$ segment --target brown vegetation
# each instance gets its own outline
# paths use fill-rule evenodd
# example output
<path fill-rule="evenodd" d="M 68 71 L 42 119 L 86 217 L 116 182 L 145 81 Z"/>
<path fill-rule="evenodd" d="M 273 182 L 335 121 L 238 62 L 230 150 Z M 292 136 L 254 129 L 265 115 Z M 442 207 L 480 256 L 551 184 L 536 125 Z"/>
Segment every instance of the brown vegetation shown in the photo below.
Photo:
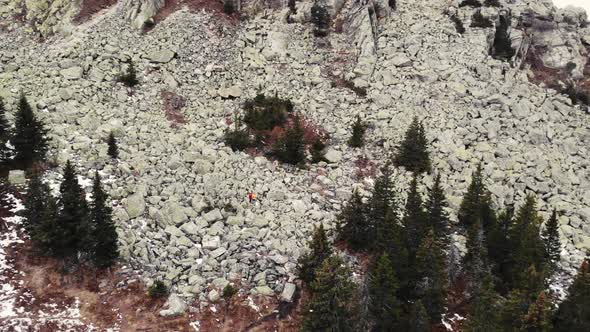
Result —
<path fill-rule="evenodd" d="M 117 0 L 83 0 L 81 4 L 79 13 L 74 17 L 73 21 L 78 24 L 83 23 L 89 20 L 92 16 L 96 14 L 102 10 L 110 7 L 117 3 Z"/>
<path fill-rule="evenodd" d="M 162 90 L 161 93 L 162 102 L 163 104 L 162 109 L 165 113 L 167 119 L 171 122 L 171 127 L 176 128 L 183 124 L 187 124 L 187 120 L 181 112 L 181 110 L 186 104 L 186 99 L 183 97 L 175 93 L 170 91 Z"/>

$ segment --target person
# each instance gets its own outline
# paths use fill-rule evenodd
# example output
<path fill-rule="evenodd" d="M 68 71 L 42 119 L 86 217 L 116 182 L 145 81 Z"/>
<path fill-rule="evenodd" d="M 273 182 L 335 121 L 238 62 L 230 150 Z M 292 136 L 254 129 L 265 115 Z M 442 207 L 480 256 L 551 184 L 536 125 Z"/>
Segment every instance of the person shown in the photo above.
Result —
<path fill-rule="evenodd" d="M 252 192 L 251 197 L 252 197 L 251 201 L 256 202 L 256 197 L 257 199 L 256 193 Z"/>
<path fill-rule="evenodd" d="M 253 197 L 253 193 L 250 191 L 249 190 L 247 196 L 250 204 L 251 202 L 252 204 Z"/>

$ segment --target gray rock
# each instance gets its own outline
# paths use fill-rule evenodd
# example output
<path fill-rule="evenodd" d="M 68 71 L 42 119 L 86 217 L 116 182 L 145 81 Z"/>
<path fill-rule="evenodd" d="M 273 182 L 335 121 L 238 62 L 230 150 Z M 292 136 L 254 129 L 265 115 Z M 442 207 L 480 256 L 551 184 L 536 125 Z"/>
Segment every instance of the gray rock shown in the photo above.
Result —
<path fill-rule="evenodd" d="M 220 210 L 218 209 L 214 209 L 210 211 L 203 215 L 203 217 L 206 221 L 210 223 L 219 220 L 223 219 L 223 215 L 222 215 Z"/>
<path fill-rule="evenodd" d="M 265 285 L 263 286 L 259 286 L 255 288 L 255 292 L 258 294 L 265 296 L 270 296 L 274 295 L 274 291 L 269 287 Z"/>
<path fill-rule="evenodd" d="M 215 236 L 211 238 L 203 241 L 202 243 L 202 247 L 205 249 L 215 249 L 219 247 L 221 242 L 219 236 Z"/>
<path fill-rule="evenodd" d="M 223 247 L 220 247 L 210 252 L 209 255 L 210 256 L 213 258 L 217 258 L 222 255 L 228 250 Z"/>
<path fill-rule="evenodd" d="M 167 63 L 171 61 L 177 53 L 167 49 L 162 49 L 162 50 L 151 52 L 147 57 L 151 62 L 158 63 Z"/>
<path fill-rule="evenodd" d="M 130 219 L 136 218 L 140 216 L 145 212 L 146 206 L 144 198 L 141 193 L 137 193 L 127 198 L 123 205 Z"/>
<path fill-rule="evenodd" d="M 12 185 L 22 185 L 26 183 L 26 179 L 24 170 L 10 170 L 9 173 L 8 178 L 8 182 Z"/>
<path fill-rule="evenodd" d="M 390 60 L 393 65 L 397 67 L 404 67 L 409 66 L 413 63 L 412 62 L 405 54 L 397 54 Z"/>
<path fill-rule="evenodd" d="M 182 223 L 188 220 L 188 217 L 185 212 L 183 207 L 179 203 L 175 201 L 170 201 L 165 205 L 163 216 L 165 220 L 166 224 L 173 225 L 177 225 Z"/>
<path fill-rule="evenodd" d="M 186 303 L 176 294 L 171 294 L 168 299 L 164 306 L 166 309 L 159 311 L 160 316 L 164 317 L 168 317 L 180 315 L 184 313 L 187 307 Z"/>
<path fill-rule="evenodd" d="M 208 293 L 208 297 L 209 301 L 213 302 L 217 302 L 220 298 L 220 294 L 219 293 L 215 288 Z"/>
<path fill-rule="evenodd" d="M 286 302 L 292 302 L 294 294 L 296 289 L 296 285 L 292 283 L 286 283 L 281 294 L 280 299 L 281 301 Z"/>
<path fill-rule="evenodd" d="M 336 163 L 342 160 L 342 152 L 331 148 L 325 153 L 325 157 L 328 161 L 332 163 Z"/>
<path fill-rule="evenodd" d="M 83 74 L 83 70 L 81 67 L 75 66 L 77 67 L 73 67 L 61 70 L 60 73 L 63 77 L 69 80 L 76 80 L 81 78 Z"/>

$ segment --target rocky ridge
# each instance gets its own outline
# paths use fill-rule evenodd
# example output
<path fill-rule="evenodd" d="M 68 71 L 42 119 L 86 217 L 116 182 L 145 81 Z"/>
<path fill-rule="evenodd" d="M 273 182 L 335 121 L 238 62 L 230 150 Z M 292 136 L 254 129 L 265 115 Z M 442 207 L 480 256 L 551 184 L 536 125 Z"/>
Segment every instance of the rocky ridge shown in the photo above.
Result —
<path fill-rule="evenodd" d="M 114 201 L 123 258 L 145 271 L 146 279 L 164 278 L 183 297 L 199 296 L 202 302 L 215 301 L 228 281 L 239 280 L 254 293 L 278 294 L 293 287 L 297 257 L 301 254 L 313 227 L 321 222 L 330 229 L 337 213 L 355 187 L 366 195 L 372 179 L 355 179 L 355 160 L 362 156 L 381 163 L 397 144 L 414 114 L 423 119 L 432 145 L 433 166 L 440 173 L 452 208 L 455 212 L 477 162 L 482 161 L 497 204 L 519 204 L 527 191 L 536 193 L 544 216 L 554 206 L 560 213 L 564 275 L 576 268 L 583 251 L 590 248 L 589 115 L 560 94 L 529 83 L 526 71 L 511 68 L 487 55 L 490 30 L 467 28 L 465 35 L 458 35 L 445 12 L 456 10 L 467 24 L 473 9 L 450 7 L 446 1 L 398 1 L 397 12 L 377 13 L 374 1 L 364 4 L 345 2 L 337 15 L 345 17 L 344 34 L 332 34 L 326 44 L 314 38 L 309 25 L 284 22 L 285 11 L 266 12 L 235 25 L 209 13 L 176 12 L 145 35 L 128 22 L 137 18 L 138 6 L 132 15 L 126 0 L 65 38 L 54 36 L 41 45 L 29 39 L 21 27 L 1 34 L 0 43 L 0 94 L 12 110 L 21 91 L 32 99 L 41 117 L 49 124 L 58 163 L 75 158 L 84 177 L 97 168 L 115 180 L 105 184 Z M 260 91 L 292 99 L 296 109 L 331 135 L 327 155 L 330 162 L 299 171 L 263 158 L 233 152 L 221 143 L 227 121 L 246 99 Z M 163 111 L 162 91 L 172 91 L 187 101 L 180 110 L 187 124 L 171 126 Z M 369 145 L 359 151 L 346 147 L 350 126 L 357 114 L 370 124 Z M 139 70 L 141 85 L 132 91 L 113 81 L 131 60 Z M 120 162 L 108 162 L 104 138 L 113 130 L 120 140 Z M 340 76 L 367 90 L 367 98 L 333 85 L 332 76 Z M 587 36 L 590 31 L 562 20 L 556 35 Z M 527 8 L 539 12 L 556 10 L 547 4 L 508 3 L 514 14 Z M 394 174 L 400 189 L 406 188 L 410 176 L 399 168 Z M 246 192 L 253 189 L 261 199 L 255 206 L 246 202 Z M 514 44 L 519 45 L 518 30 L 513 30 Z M 427 175 L 423 182 L 427 187 L 433 180 Z M 581 52 L 574 61 L 584 61 Z M 297 2 L 300 9 L 310 4 Z"/>

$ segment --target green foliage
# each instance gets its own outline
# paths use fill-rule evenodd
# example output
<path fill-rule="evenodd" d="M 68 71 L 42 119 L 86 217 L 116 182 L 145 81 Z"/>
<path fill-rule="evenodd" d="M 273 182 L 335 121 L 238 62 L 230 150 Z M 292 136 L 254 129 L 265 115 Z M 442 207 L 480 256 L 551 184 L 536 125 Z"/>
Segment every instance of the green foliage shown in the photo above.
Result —
<path fill-rule="evenodd" d="M 464 328 L 464 332 L 491 332 L 502 331 L 500 328 L 500 320 L 498 308 L 498 296 L 494 291 L 494 287 L 491 275 L 487 274 L 480 282 L 480 286 L 478 286 L 478 293 L 473 298 L 472 308 Z"/>
<path fill-rule="evenodd" d="M 50 196 L 50 190 L 48 186 L 42 182 L 41 174 L 37 172 L 32 172 L 31 178 L 30 178 L 27 192 L 23 201 L 24 209 L 19 213 L 23 218 L 23 225 L 28 234 L 32 237 L 36 227 L 41 221 L 41 215 L 44 209 L 48 196 Z"/>
<path fill-rule="evenodd" d="M 5 106 L 1 97 L 0 98 L 0 162 L 5 162 L 9 160 L 12 150 L 5 144 L 10 140 L 11 136 L 11 127 L 5 115 L 6 111 Z"/>
<path fill-rule="evenodd" d="M 421 300 L 419 300 L 414 303 L 410 305 L 409 310 L 406 317 L 406 325 L 403 331 L 410 332 L 431 332 L 431 327 L 429 321 L 429 317 L 425 308 Z"/>
<path fill-rule="evenodd" d="M 310 150 L 311 155 L 312 159 L 312 163 L 318 163 L 323 161 L 327 161 L 324 155 L 325 144 L 318 138 L 312 143 Z"/>
<path fill-rule="evenodd" d="M 315 25 L 314 34 L 317 37 L 323 37 L 327 36 L 329 30 L 330 20 L 330 15 L 323 0 L 316 0 L 313 5 L 311 9 L 311 22 Z"/>
<path fill-rule="evenodd" d="M 15 161 L 26 167 L 30 166 L 35 162 L 45 161 L 46 156 L 48 149 L 48 138 L 46 137 L 48 130 L 46 130 L 42 122 L 37 119 L 32 110 L 25 96 L 21 95 L 18 105 L 18 110 L 15 116 L 15 130 L 12 142 L 15 148 Z"/>
<path fill-rule="evenodd" d="M 118 250 L 118 237 L 115 225 L 112 219 L 112 210 L 107 201 L 108 197 L 102 186 L 99 174 L 96 172 L 93 185 L 92 201 L 90 211 L 91 228 L 93 231 L 93 240 L 92 261 L 99 267 L 106 267 L 112 265 L 119 255 Z"/>
<path fill-rule="evenodd" d="M 110 157 L 114 159 L 118 159 L 118 147 L 116 138 L 113 132 L 110 132 L 109 135 L 107 142 L 108 146 L 108 150 L 107 152 Z"/>
<path fill-rule="evenodd" d="M 293 14 L 296 14 L 297 10 L 296 12 L 296 0 L 288 0 L 288 8 L 291 10 L 289 11 Z"/>
<path fill-rule="evenodd" d="M 495 58 L 500 59 L 506 61 L 510 60 L 515 53 L 515 50 L 512 48 L 510 36 L 508 30 L 510 27 L 511 22 L 510 16 L 506 15 L 499 15 L 499 23 L 496 27 L 496 30 L 491 55 Z"/>
<path fill-rule="evenodd" d="M 312 296 L 304 312 L 301 332 L 332 331 L 350 332 L 357 331 L 355 327 L 356 322 L 355 317 L 358 311 L 355 299 L 357 292 L 355 285 L 351 280 L 351 271 L 342 259 L 337 256 L 332 256 L 325 259 L 319 268 L 311 285 Z"/>
<path fill-rule="evenodd" d="M 231 299 L 236 293 L 237 295 L 238 290 L 234 287 L 231 285 L 229 284 L 225 286 L 222 293 L 222 297 L 227 300 Z"/>
<path fill-rule="evenodd" d="M 235 10 L 235 8 L 233 0 L 224 0 L 223 5 L 223 10 L 225 14 L 230 15 L 234 14 Z"/>
<path fill-rule="evenodd" d="M 293 111 L 293 105 L 290 100 L 281 99 L 276 96 L 274 97 L 267 97 L 263 94 L 258 94 L 254 99 L 248 100 L 245 102 L 243 107 L 245 112 L 243 121 L 251 130 L 271 130 L 277 126 L 283 126 L 287 121 L 287 114 Z"/>
<path fill-rule="evenodd" d="M 528 331 L 548 332 L 553 331 L 552 320 L 553 313 L 552 304 L 550 300 L 547 295 L 543 292 L 541 292 L 534 303 L 529 306 L 527 314 L 523 317 L 523 330 Z"/>
<path fill-rule="evenodd" d="M 273 154 L 282 162 L 296 165 L 302 163 L 305 159 L 305 155 L 304 132 L 299 118 L 296 116 L 293 121 L 293 125 L 286 129 L 282 136 L 279 137 L 273 148 Z"/>
<path fill-rule="evenodd" d="M 423 125 L 419 121 L 417 117 L 414 118 L 408 129 L 395 157 L 394 161 L 397 166 L 403 166 L 408 170 L 417 173 L 428 172 L 431 168 L 431 164 L 427 145 L 428 145 Z"/>
<path fill-rule="evenodd" d="M 411 182 L 406 201 L 404 217 L 402 222 L 405 227 L 407 236 L 407 248 L 411 258 L 413 259 L 428 229 L 426 223 L 426 213 L 423 208 L 422 198 L 417 188 L 417 178 L 415 175 Z"/>
<path fill-rule="evenodd" d="M 332 250 L 322 223 L 320 226 L 315 230 L 311 241 L 309 244 L 310 251 L 300 257 L 298 264 L 299 276 L 304 282 L 308 283 L 312 282 L 315 278 L 316 271 L 326 258 L 332 254 Z"/>
<path fill-rule="evenodd" d="M 489 267 L 487 257 L 487 252 L 484 241 L 484 232 L 480 222 L 478 221 L 469 227 L 466 245 L 467 251 L 466 255 L 463 258 L 463 270 L 466 274 L 468 283 L 467 288 L 471 293 L 475 293 L 474 289 L 477 287 L 479 279 L 480 280 L 489 273 Z"/>
<path fill-rule="evenodd" d="M 125 73 L 120 75 L 117 79 L 117 81 L 122 83 L 128 87 L 134 87 L 139 84 L 137 77 L 136 69 L 135 68 L 133 62 L 130 62 Z"/>
<path fill-rule="evenodd" d="M 554 331 L 583 332 L 590 331 L 590 259 L 586 257 L 581 266 L 573 282 L 568 289 L 568 296 L 560 305 L 555 316 L 554 325 Z"/>
<path fill-rule="evenodd" d="M 393 331 L 398 327 L 401 315 L 401 303 L 398 299 L 396 294 L 399 286 L 392 263 L 387 254 L 383 252 L 372 266 L 369 275 L 369 286 L 370 300 L 369 307 L 370 311 L 375 318 L 375 331 Z"/>
<path fill-rule="evenodd" d="M 442 250 L 446 250 L 450 243 L 450 221 L 446 209 L 448 206 L 445 195 L 440 182 L 440 173 L 435 178 L 433 186 L 429 191 L 428 198 L 425 205 L 427 210 L 427 222 L 428 226 L 433 228 L 437 237 L 437 241 L 441 247 Z"/>
<path fill-rule="evenodd" d="M 391 230 L 391 225 L 397 222 L 397 204 L 392 181 L 391 180 L 391 170 L 387 164 L 382 169 L 382 175 L 375 180 L 371 198 L 368 203 L 368 217 L 371 227 L 371 234 L 370 236 L 373 240 L 373 248 L 380 252 L 387 249 L 387 243 L 392 239 L 387 235 Z"/>
<path fill-rule="evenodd" d="M 518 331 L 522 328 L 523 322 L 522 320 L 526 314 L 529 304 L 527 297 L 524 292 L 518 289 L 513 289 L 508 295 L 506 300 L 502 306 L 500 310 L 500 323 L 502 327 L 502 330 L 511 331 Z"/>
<path fill-rule="evenodd" d="M 34 248 L 39 254 L 46 255 L 55 256 L 55 251 L 56 245 L 60 242 L 59 225 L 59 209 L 57 199 L 55 198 L 48 192 L 45 200 L 44 205 L 40 211 L 40 219 L 33 229 L 30 233 L 31 240 Z"/>
<path fill-rule="evenodd" d="M 364 144 L 364 136 L 366 129 L 366 124 L 362 121 L 361 120 L 359 116 L 357 116 L 356 120 L 352 127 L 352 135 L 350 139 L 348 140 L 348 144 L 350 147 L 357 148 L 362 147 Z"/>
<path fill-rule="evenodd" d="M 459 222 L 463 227 L 468 228 L 479 220 L 485 230 L 490 229 L 495 223 L 495 214 L 492 206 L 491 195 L 483 182 L 483 170 L 481 164 L 479 164 L 475 172 L 473 173 L 471 182 L 460 206 L 458 213 L 458 218 Z"/>
<path fill-rule="evenodd" d="M 421 299 L 432 323 L 436 323 L 440 321 L 441 315 L 444 311 L 448 284 L 447 277 L 446 257 L 440 246 L 436 241 L 434 231 L 430 230 L 422 242 L 416 255 L 416 261 L 415 265 L 416 275 L 416 283 L 417 297 Z"/>
<path fill-rule="evenodd" d="M 391 9 L 395 11 L 397 8 L 397 4 L 396 0 L 388 0 L 388 4 Z"/>
<path fill-rule="evenodd" d="M 561 244 L 558 231 L 559 227 L 556 210 L 554 209 L 550 218 L 547 222 L 545 228 L 542 233 L 542 237 L 544 241 L 548 261 L 552 268 L 555 268 L 556 263 L 559 261 L 560 257 L 561 248 Z"/>
<path fill-rule="evenodd" d="M 488 18 L 483 16 L 481 12 L 481 10 L 477 9 L 472 16 L 470 27 L 487 28 L 493 27 L 493 25 L 492 21 Z"/>
<path fill-rule="evenodd" d="M 168 295 L 168 290 L 165 284 L 161 280 L 157 280 L 149 287 L 148 291 L 148 295 L 152 298 L 160 298 L 164 297 Z"/>
<path fill-rule="evenodd" d="M 485 6 L 488 7 L 501 7 L 501 5 L 499 1 L 497 0 L 485 0 L 484 3 Z"/>
<path fill-rule="evenodd" d="M 370 226 L 366 216 L 367 206 L 362 201 L 360 194 L 356 190 L 348 202 L 343 209 L 338 218 L 338 234 L 339 238 L 347 243 L 351 249 L 356 250 L 366 249 L 370 243 Z"/>
<path fill-rule="evenodd" d="M 224 134 L 224 141 L 226 145 L 230 147 L 234 151 L 240 151 L 245 149 L 251 146 L 250 137 L 249 132 L 245 129 L 241 129 L 241 123 L 237 113 L 234 120 L 234 125 L 235 125 L 233 130 L 227 129 Z"/>

